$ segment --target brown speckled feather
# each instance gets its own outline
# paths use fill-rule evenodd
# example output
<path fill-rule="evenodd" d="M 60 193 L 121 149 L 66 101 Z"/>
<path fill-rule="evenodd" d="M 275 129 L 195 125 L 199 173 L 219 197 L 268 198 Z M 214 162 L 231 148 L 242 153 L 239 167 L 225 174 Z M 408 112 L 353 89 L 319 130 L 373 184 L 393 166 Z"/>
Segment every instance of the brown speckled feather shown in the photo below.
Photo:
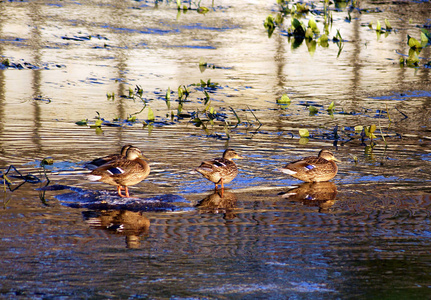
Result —
<path fill-rule="evenodd" d="M 103 157 L 97 158 L 86 164 L 85 167 L 92 170 L 103 165 L 111 162 L 115 160 L 121 159 L 126 157 L 127 151 L 129 148 L 134 147 L 131 145 L 127 145 L 123 146 L 119 154 L 111 154 Z"/>
<path fill-rule="evenodd" d="M 338 168 L 334 161 L 336 160 L 332 153 L 326 150 L 322 150 L 317 157 L 307 157 L 303 159 L 287 164 L 281 171 L 303 181 L 308 182 L 320 182 L 327 181 L 335 177 L 338 171 Z"/>
<path fill-rule="evenodd" d="M 232 149 L 226 149 L 223 154 L 223 158 L 219 158 L 209 161 L 205 161 L 197 168 L 195 170 L 203 175 L 207 179 L 215 184 L 215 188 L 217 191 L 217 185 L 220 184 L 222 191 L 221 196 L 223 197 L 224 184 L 232 181 L 238 174 L 238 170 L 236 165 L 233 160 L 234 159 L 238 158 L 238 159 L 242 158 Z"/>
<path fill-rule="evenodd" d="M 102 177 L 98 180 L 111 185 L 122 186 L 129 186 L 137 184 L 142 181 L 148 176 L 150 172 L 150 168 L 147 162 L 139 158 L 133 160 L 129 160 L 125 158 L 121 158 L 123 159 L 118 159 L 110 163 L 104 165 L 96 169 L 91 172 L 92 175 L 100 176 Z M 114 173 L 113 169 L 119 170 L 121 169 L 124 173 Z"/>
<path fill-rule="evenodd" d="M 220 182 L 221 178 L 223 178 L 224 183 L 228 183 L 232 181 L 238 174 L 238 170 L 236 164 L 232 161 L 222 158 L 218 158 L 216 159 L 202 162 L 200 166 L 195 170 L 202 174 L 206 178 L 212 182 L 216 184 Z"/>

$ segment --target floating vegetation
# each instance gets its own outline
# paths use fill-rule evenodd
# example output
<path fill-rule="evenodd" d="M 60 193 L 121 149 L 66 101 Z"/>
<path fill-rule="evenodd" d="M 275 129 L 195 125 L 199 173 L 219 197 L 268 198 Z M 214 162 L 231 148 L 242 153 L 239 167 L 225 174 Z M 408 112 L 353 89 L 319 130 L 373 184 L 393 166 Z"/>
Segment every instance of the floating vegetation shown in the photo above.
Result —
<path fill-rule="evenodd" d="M 316 115 L 318 112 L 318 110 L 315 106 L 311 105 L 308 107 L 309 111 L 309 115 L 312 116 Z"/>
<path fill-rule="evenodd" d="M 177 20 L 180 16 L 182 11 L 185 15 L 189 10 L 194 11 L 195 11 L 200 14 L 204 14 L 204 15 L 210 11 L 209 7 L 201 6 L 201 0 L 200 0 L 196 3 L 197 2 L 193 2 L 193 3 L 195 6 L 196 7 L 192 7 L 192 2 L 190 0 L 189 2 L 189 6 L 182 4 L 182 1 L 180 0 L 176 0 L 176 7 L 178 11 L 177 18 Z M 157 5 L 157 0 L 156 2 L 156 7 Z M 169 0 L 168 3 L 170 2 Z"/>
<path fill-rule="evenodd" d="M 129 126 L 136 124 L 142 124 L 144 128 L 148 128 L 149 134 L 154 126 L 164 126 L 187 121 L 195 126 L 204 130 L 207 136 L 219 138 L 225 138 L 229 139 L 232 131 L 239 127 L 249 128 L 254 127 L 257 122 L 256 131 L 263 125 L 249 106 L 242 110 L 246 113 L 245 120 L 238 112 L 232 108 L 223 108 L 216 109 L 211 98 L 216 91 L 222 87 L 211 79 L 203 80 L 202 79 L 198 82 L 187 85 L 181 84 L 174 92 L 169 86 L 163 96 L 157 97 L 166 104 L 167 111 L 164 113 L 165 117 L 157 116 L 149 104 L 149 101 L 143 97 L 142 87 L 136 86 L 134 90 L 129 87 L 129 94 L 119 96 L 122 98 L 141 101 L 143 105 L 140 111 L 130 114 L 127 119 L 115 118 L 111 121 L 105 120 L 98 111 L 93 120 L 83 119 L 74 123 L 79 126 L 84 126 L 96 129 L 96 133 L 101 133 L 104 126 L 116 127 Z M 147 119 L 141 120 L 137 117 L 145 110 L 147 110 Z M 107 93 L 107 98 L 110 102 L 115 100 L 114 93 Z M 251 122 L 247 117 L 247 113 L 252 114 Z M 186 111 L 187 106 L 194 107 Z M 191 95 L 195 96 L 190 100 Z M 223 134 L 218 131 L 220 128 Z"/>
<path fill-rule="evenodd" d="M 299 129 L 299 134 L 301 138 L 308 138 L 310 135 L 308 129 Z"/>
<path fill-rule="evenodd" d="M 41 65 L 35 65 L 30 63 L 23 60 L 19 62 L 14 62 L 10 60 L 12 59 L 7 58 L 3 58 L 0 63 L 0 70 L 11 69 L 23 70 L 27 69 L 34 70 L 39 70 L 44 69 L 42 70 L 47 70 L 55 68 L 61 68 L 65 67 L 63 65 L 55 64 L 49 64 L 45 63 Z"/>
<path fill-rule="evenodd" d="M 271 37 L 274 30 L 276 26 L 274 18 L 272 15 L 268 15 L 264 23 L 264 26 L 268 33 L 268 37 L 270 38 Z"/>
<path fill-rule="evenodd" d="M 419 55 L 423 48 L 427 47 L 429 43 L 431 37 L 429 32 L 424 28 L 421 31 L 421 41 L 417 40 L 416 38 L 412 37 L 409 35 L 407 35 L 407 44 L 409 47 L 409 52 L 406 60 L 402 55 L 399 60 L 400 66 L 402 66 L 406 65 L 409 67 L 419 67 L 420 63 L 420 60 Z M 429 67 L 429 63 L 425 63 L 423 67 Z"/>
<path fill-rule="evenodd" d="M 231 69 L 229 68 L 217 66 L 216 65 L 207 63 L 204 59 L 204 58 L 201 57 L 199 61 L 199 69 L 201 72 L 202 73 L 207 69 Z"/>
<path fill-rule="evenodd" d="M 10 165 L 4 173 L 0 171 L 0 177 L 2 180 L 4 196 L 6 198 L 7 189 L 12 192 L 18 189 L 26 183 L 35 184 L 44 182 L 41 178 L 42 178 L 42 172 L 45 179 L 45 184 L 44 187 L 48 186 L 50 182 L 46 170 L 45 165 L 52 165 L 54 161 L 52 158 L 45 158 L 40 162 L 39 166 L 42 170 L 39 169 L 40 176 L 39 177 L 30 173 L 23 175 L 14 165 Z M 39 193 L 39 197 L 43 204 L 47 205 L 45 198 L 45 193 L 46 192 L 42 191 Z M 10 200 L 10 199 L 6 202 L 4 198 L 4 205 L 6 207 Z M 19 183 L 14 183 L 13 179 L 17 179 Z"/>
<path fill-rule="evenodd" d="M 48 103 L 51 103 L 52 99 L 51 101 L 51 98 L 42 96 L 43 95 L 38 95 L 40 96 L 36 96 L 32 99 L 34 100 Z"/>
<path fill-rule="evenodd" d="M 287 94 L 283 94 L 281 98 L 279 99 L 277 99 L 277 104 L 279 104 L 281 108 L 285 108 L 284 109 L 288 107 L 291 103 L 291 99 L 289 98 Z"/>

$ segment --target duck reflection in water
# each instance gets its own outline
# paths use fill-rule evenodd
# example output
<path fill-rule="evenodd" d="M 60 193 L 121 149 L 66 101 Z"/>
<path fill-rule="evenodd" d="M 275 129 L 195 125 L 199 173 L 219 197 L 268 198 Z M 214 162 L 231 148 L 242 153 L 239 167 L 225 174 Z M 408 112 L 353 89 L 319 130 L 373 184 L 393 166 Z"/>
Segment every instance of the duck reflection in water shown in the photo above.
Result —
<path fill-rule="evenodd" d="M 292 201 L 298 201 L 302 203 L 307 206 L 319 206 L 319 212 L 326 212 L 335 204 L 335 200 L 337 193 L 337 188 L 335 184 L 331 182 L 308 182 L 302 184 L 295 188 L 291 189 L 282 195 L 283 198 L 286 198 Z"/>
<path fill-rule="evenodd" d="M 233 211 L 236 209 L 237 198 L 235 194 L 231 192 L 224 191 L 222 196 L 222 191 L 214 191 L 213 193 L 207 196 L 196 205 L 201 213 L 210 213 L 215 214 L 222 213 L 224 214 L 224 218 L 229 220 L 235 218 L 236 216 Z"/>
<path fill-rule="evenodd" d="M 139 248 L 142 236 L 147 236 L 149 232 L 150 220 L 140 212 L 136 212 L 124 210 L 113 210 L 109 211 L 84 211 L 83 214 L 84 221 L 89 225 L 94 228 L 102 229 L 114 234 L 122 235 L 126 237 L 126 242 L 127 248 Z"/>

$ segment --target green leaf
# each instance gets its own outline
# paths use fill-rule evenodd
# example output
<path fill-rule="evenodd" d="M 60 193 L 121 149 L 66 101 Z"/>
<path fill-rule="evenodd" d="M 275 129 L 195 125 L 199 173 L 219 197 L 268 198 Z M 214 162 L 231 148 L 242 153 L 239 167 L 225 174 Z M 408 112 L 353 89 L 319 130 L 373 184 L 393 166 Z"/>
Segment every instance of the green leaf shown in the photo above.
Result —
<path fill-rule="evenodd" d="M 428 39 L 430 39 L 431 37 L 431 33 L 427 30 L 424 28 L 422 28 L 421 31 L 422 32 L 425 34 Z"/>
<path fill-rule="evenodd" d="M 309 20 L 308 25 L 309 29 L 310 27 L 313 32 L 314 33 L 318 34 L 319 30 L 317 27 L 317 25 L 315 21 L 314 17 L 311 17 Z"/>
<path fill-rule="evenodd" d="M 295 29 L 300 26 L 301 26 L 301 22 L 296 18 L 293 18 L 291 21 L 292 27 Z"/>
<path fill-rule="evenodd" d="M 275 27 L 274 18 L 271 14 L 269 15 L 268 15 L 264 23 L 264 27 L 268 30 L 269 29 L 271 29 Z"/>
<path fill-rule="evenodd" d="M 207 91 L 204 90 L 205 97 L 204 104 L 207 104 L 210 99 L 210 97 Z"/>
<path fill-rule="evenodd" d="M 410 48 L 415 49 L 423 48 L 421 47 L 421 43 L 416 39 L 407 35 L 408 40 L 407 43 L 408 44 Z"/>
<path fill-rule="evenodd" d="M 301 138 L 304 138 L 309 137 L 309 133 L 308 129 L 299 129 L 299 134 Z"/>
<path fill-rule="evenodd" d="M 201 6 L 197 9 L 197 12 L 201 14 L 206 14 L 209 10 L 207 7 Z"/>
<path fill-rule="evenodd" d="M 206 106 L 204 111 L 208 111 L 211 106 L 211 101 L 209 101 L 207 105 L 208 106 Z"/>
<path fill-rule="evenodd" d="M 286 95 L 288 94 L 283 94 L 281 98 L 279 99 L 277 99 L 277 103 L 282 104 L 290 104 L 291 102 L 290 98 Z"/>
<path fill-rule="evenodd" d="M 97 127 L 101 127 L 102 123 L 103 123 L 102 119 L 97 119 L 94 126 Z"/>
<path fill-rule="evenodd" d="M 336 40 L 341 41 L 342 41 L 342 38 L 339 30 L 337 28 L 337 33 L 335 37 Z"/>
<path fill-rule="evenodd" d="M 178 96 L 179 100 L 181 100 L 183 96 L 184 95 L 183 90 L 181 86 L 179 86 L 178 89 Z"/>
<path fill-rule="evenodd" d="M 150 121 L 154 121 L 155 119 L 153 111 L 149 106 L 148 109 L 148 120 Z"/>
<path fill-rule="evenodd" d="M 171 94 L 170 96 L 171 93 L 170 88 L 169 86 L 168 89 L 166 93 L 166 96 L 165 97 L 168 102 L 170 99 Z"/>
<path fill-rule="evenodd" d="M 328 41 L 328 36 L 325 34 L 323 34 L 317 41 L 322 47 L 326 47 L 329 46 Z"/>
<path fill-rule="evenodd" d="M 334 101 L 332 101 L 329 106 L 328 109 L 329 110 L 333 110 L 335 105 Z"/>
<path fill-rule="evenodd" d="M 388 19 L 385 18 L 385 22 L 386 30 L 388 31 L 392 30 L 392 27 Z"/>
<path fill-rule="evenodd" d="M 381 25 L 379 20 L 377 20 L 376 25 L 376 31 L 379 32 L 381 31 Z"/>
<path fill-rule="evenodd" d="M 84 119 L 83 120 L 75 122 L 75 124 L 79 125 L 80 126 L 86 126 L 88 122 L 86 121 L 88 120 Z"/>
<path fill-rule="evenodd" d="M 311 105 L 307 108 L 309 108 L 309 112 L 310 116 L 314 115 L 318 113 L 318 109 L 312 105 Z"/>
<path fill-rule="evenodd" d="M 305 38 L 308 39 L 312 39 L 314 35 L 313 32 L 311 28 L 307 28 L 305 34 Z"/>
<path fill-rule="evenodd" d="M 283 18 L 282 14 L 280 13 L 279 12 L 276 16 L 275 21 L 274 19 L 275 24 L 280 25 L 282 24 L 284 19 Z"/>
<path fill-rule="evenodd" d="M 127 119 L 128 122 L 132 122 L 132 123 L 136 121 L 136 117 L 134 114 L 133 116 L 129 116 Z"/>
<path fill-rule="evenodd" d="M 292 21 L 292 26 L 294 30 L 293 34 L 296 36 L 300 36 L 304 37 L 306 29 L 304 24 L 300 21 L 298 19 L 294 18 Z"/>
<path fill-rule="evenodd" d="M 365 135 L 371 139 L 373 139 L 377 137 L 374 134 L 375 128 L 376 130 L 376 125 L 373 124 L 373 125 L 365 127 L 365 129 L 364 127 Z"/>
<path fill-rule="evenodd" d="M 424 32 L 421 32 L 421 46 L 424 46 L 422 47 L 426 46 L 429 40 L 427 36 Z"/>
<path fill-rule="evenodd" d="M 409 51 L 409 55 L 407 59 L 406 60 L 407 65 L 410 66 L 418 66 L 419 62 L 419 58 L 417 53 L 412 47 Z"/>
<path fill-rule="evenodd" d="M 207 66 L 207 62 L 205 61 L 203 57 L 201 57 L 199 61 L 199 66 Z"/>
<path fill-rule="evenodd" d="M 354 127 L 355 131 L 357 132 L 361 132 L 363 130 L 363 126 L 359 125 L 358 125 Z"/>

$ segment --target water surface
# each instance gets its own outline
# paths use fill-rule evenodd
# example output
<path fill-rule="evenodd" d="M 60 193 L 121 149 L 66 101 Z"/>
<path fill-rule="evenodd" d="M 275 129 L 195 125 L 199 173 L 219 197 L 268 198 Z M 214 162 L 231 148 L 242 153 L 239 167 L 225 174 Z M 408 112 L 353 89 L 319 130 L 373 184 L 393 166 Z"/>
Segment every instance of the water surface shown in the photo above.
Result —
<path fill-rule="evenodd" d="M 0 166 L 4 174 L 11 164 L 34 181 L 25 182 L 12 170 L 8 175 L 14 183 L 3 194 L 3 208 L 0 213 L 1 295 L 6 298 L 171 298 L 316 299 L 399 298 L 422 299 L 429 296 L 431 259 L 430 226 L 431 203 L 430 70 L 430 46 L 421 49 L 419 67 L 400 66 L 398 58 L 408 56 L 407 34 L 419 39 L 421 27 L 430 30 L 430 2 L 362 2 L 355 7 L 330 4 L 333 17 L 330 38 L 339 30 L 343 40 L 342 51 L 334 41 L 311 52 L 305 41 L 296 48 L 286 32 L 292 17 L 288 16 L 269 38 L 262 24 L 269 14 L 276 15 L 279 8 L 275 1 L 200 1 L 210 12 L 197 14 L 196 3 L 183 3 L 192 9 L 178 13 L 175 2 L 113 1 L 14 1 L 0 3 L 0 57 L 11 64 L 0 69 Z M 150 160 L 152 171 L 147 180 L 129 189 L 135 200 L 157 203 L 157 209 L 130 205 L 102 206 L 87 205 L 85 197 L 95 192 L 115 201 L 115 187 L 86 181 L 84 163 L 94 158 L 116 152 L 128 143 L 138 146 Z M 304 184 L 276 170 L 287 162 L 315 154 L 322 148 L 331 149 L 341 161 L 338 175 L 330 183 L 318 185 Z M 247 159 L 238 161 L 240 175 L 228 186 L 222 199 L 211 183 L 191 172 L 201 161 L 219 156 L 227 146 L 235 149 Z M 204 117 L 206 90 L 219 119 L 205 131 L 190 121 L 192 116 Z M 322 31 L 323 3 L 310 1 L 311 12 L 300 19 L 306 24 L 312 14 Z M 366 25 L 387 18 L 395 30 L 380 36 Z M 178 86 L 186 86 L 190 92 L 178 119 Z M 372 126 L 377 125 L 374 142 L 355 130 L 355 126 Z M 75 124 L 84 119 L 93 126 L 98 115 L 105 121 L 100 129 Z M 292 99 L 287 107 L 276 102 L 285 93 Z M 306 128 L 311 133 L 309 139 L 301 139 L 297 130 Z M 203 88 L 195 85 L 209 80 L 217 85 L 213 88 Z M 45 166 L 46 176 L 40 162 L 50 156 L 54 164 Z M 155 123 L 148 122 L 148 106 L 155 113 Z M 169 109 L 165 100 L 168 87 L 172 91 Z M 297 187 L 297 197 L 282 195 Z M 200 58 L 208 63 L 207 69 L 199 69 Z M 333 115 L 326 111 L 332 101 L 335 105 Z M 314 116 L 309 113 L 310 104 L 319 110 Z M 142 91 L 142 96 L 133 95 L 137 85 Z M 135 115 L 135 122 L 125 121 Z"/>

